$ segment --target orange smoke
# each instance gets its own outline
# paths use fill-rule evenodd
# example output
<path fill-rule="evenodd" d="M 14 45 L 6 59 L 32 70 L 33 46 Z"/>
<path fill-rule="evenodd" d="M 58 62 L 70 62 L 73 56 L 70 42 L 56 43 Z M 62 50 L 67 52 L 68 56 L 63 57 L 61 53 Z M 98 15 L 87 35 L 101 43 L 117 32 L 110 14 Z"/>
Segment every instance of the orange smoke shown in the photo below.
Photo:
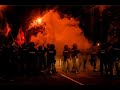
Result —
<path fill-rule="evenodd" d="M 45 22 L 46 23 L 45 30 L 44 34 L 39 32 L 38 31 L 37 35 L 32 35 L 30 39 L 30 41 L 35 43 L 37 49 L 38 46 L 43 44 L 44 42 L 46 46 L 47 43 L 51 43 L 55 44 L 58 56 L 59 55 L 61 55 L 63 50 L 64 45 L 69 45 L 70 49 L 75 42 L 80 50 L 85 50 L 89 48 L 90 46 L 90 44 L 87 39 L 84 35 L 83 30 L 79 27 L 79 23 L 80 23 L 77 19 L 73 18 L 74 17 L 69 18 L 66 16 L 63 17 L 65 18 L 61 18 L 59 13 L 58 12 L 53 10 L 50 10 L 46 12 L 45 13 L 41 18 L 42 22 Z M 37 15 L 36 16 L 37 18 Z"/>

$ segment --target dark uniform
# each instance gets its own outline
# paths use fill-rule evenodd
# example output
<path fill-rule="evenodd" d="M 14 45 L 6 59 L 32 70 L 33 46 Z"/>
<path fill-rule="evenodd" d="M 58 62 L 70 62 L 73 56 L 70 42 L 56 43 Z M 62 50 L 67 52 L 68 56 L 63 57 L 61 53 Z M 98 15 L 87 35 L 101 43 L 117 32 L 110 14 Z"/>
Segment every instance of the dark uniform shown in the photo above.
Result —
<path fill-rule="evenodd" d="M 65 72 L 69 71 L 69 66 L 68 59 L 70 59 L 70 48 L 69 50 L 68 45 L 66 45 L 64 46 L 63 55 L 64 58 L 63 63 L 63 69 Z M 67 63 L 67 68 L 65 68 L 65 66 Z"/>
<path fill-rule="evenodd" d="M 82 57 L 83 61 L 82 60 L 83 63 L 83 71 L 86 71 L 86 66 L 87 58 L 87 54 L 88 53 L 85 52 L 81 53 L 81 54 L 83 58 Z"/>
<path fill-rule="evenodd" d="M 10 51 L 11 52 L 10 57 L 10 75 L 13 79 L 14 75 L 15 77 L 17 73 L 17 60 L 18 60 L 17 56 L 18 50 L 16 46 L 11 46 Z"/>
<path fill-rule="evenodd" d="M 103 68 L 105 67 L 106 76 L 108 73 L 108 63 L 107 54 L 108 56 L 107 52 L 107 48 L 105 44 L 102 44 L 101 48 L 98 53 L 98 56 L 100 60 L 100 71 L 102 76 L 104 71 Z"/>
<path fill-rule="evenodd" d="M 16 64 L 17 70 L 17 75 L 23 75 L 23 64 L 21 56 L 21 47 L 19 46 L 18 45 L 16 54 L 17 56 Z"/>
<path fill-rule="evenodd" d="M 55 61 L 56 52 L 54 44 L 52 44 L 51 43 L 50 48 L 47 52 L 47 63 L 50 71 L 52 71 L 52 73 L 56 72 L 55 66 L 56 60 Z M 51 69 L 50 70 L 50 68 L 51 68 Z"/>
<path fill-rule="evenodd" d="M 27 60 L 29 60 L 28 65 L 29 70 L 28 71 L 30 75 L 32 74 L 33 75 L 37 75 L 37 65 L 38 61 L 37 54 L 37 50 L 33 47 L 36 45 L 32 42 L 31 42 L 29 47 L 28 54 L 29 59 Z"/>
<path fill-rule="evenodd" d="M 76 59 L 78 59 L 78 56 L 79 50 L 78 50 L 76 45 L 74 44 L 72 49 L 71 50 L 71 55 L 73 66 L 73 68 L 72 68 L 75 73 L 77 69 L 77 73 L 79 71 L 76 65 Z M 78 62 L 77 61 L 77 63 L 78 63 Z"/>
<path fill-rule="evenodd" d="M 1 44 L 0 49 L 0 76 L 3 76 L 3 66 L 2 68 L 3 64 L 3 48 Z"/>
<path fill-rule="evenodd" d="M 120 47 L 119 43 L 115 43 L 113 46 L 113 53 L 115 62 L 114 60 L 115 64 L 116 70 L 116 76 L 119 77 L 120 75 L 120 69 L 119 65 L 120 61 Z"/>
<path fill-rule="evenodd" d="M 4 61 L 4 65 L 3 63 L 4 67 L 4 72 L 5 70 L 4 74 L 5 72 L 5 77 L 8 78 L 10 74 L 11 73 L 9 69 L 10 69 L 10 47 L 5 47 L 3 53 Z"/>
<path fill-rule="evenodd" d="M 113 51 L 113 47 L 114 46 L 110 45 L 108 47 L 108 61 L 110 74 L 111 78 L 113 75 L 113 67 L 114 61 L 115 61 L 113 52 L 114 50 Z"/>
<path fill-rule="evenodd" d="M 50 69 L 49 60 L 49 56 L 48 52 L 50 48 L 50 44 L 48 42 L 47 47 L 46 49 L 45 47 L 46 54 L 46 56 L 47 66 L 46 66 L 48 73 Z"/>
<path fill-rule="evenodd" d="M 38 58 L 40 59 L 38 59 L 40 71 L 41 71 L 44 70 L 42 71 L 46 70 L 46 61 L 45 54 L 45 50 L 43 50 L 42 46 L 39 46 L 38 49 Z"/>
<path fill-rule="evenodd" d="M 0 77 L 1 77 L 5 78 L 8 74 L 7 71 L 8 73 L 8 69 L 9 55 L 9 49 L 5 46 L 1 46 L 0 49 Z"/>
<path fill-rule="evenodd" d="M 91 64 L 93 67 L 94 72 L 96 68 L 97 55 L 97 52 L 95 47 L 94 45 L 91 55 Z"/>
<path fill-rule="evenodd" d="M 22 46 L 21 51 L 21 60 L 22 70 L 24 74 L 28 74 L 27 73 L 28 69 L 27 71 L 28 67 L 29 60 L 28 57 L 28 45 L 24 43 Z"/>

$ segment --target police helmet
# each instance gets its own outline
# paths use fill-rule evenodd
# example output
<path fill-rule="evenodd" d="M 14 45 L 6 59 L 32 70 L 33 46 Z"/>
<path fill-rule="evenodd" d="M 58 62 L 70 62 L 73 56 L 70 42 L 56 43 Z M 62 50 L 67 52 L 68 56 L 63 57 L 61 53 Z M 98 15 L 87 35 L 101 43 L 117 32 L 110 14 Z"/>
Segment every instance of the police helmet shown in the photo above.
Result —
<path fill-rule="evenodd" d="M 50 47 L 50 43 L 48 43 L 47 46 L 48 49 Z"/>
<path fill-rule="evenodd" d="M 42 50 L 42 46 L 38 46 L 38 50 Z"/>
<path fill-rule="evenodd" d="M 77 44 L 74 43 L 73 46 L 73 48 L 77 48 Z"/>
<path fill-rule="evenodd" d="M 54 43 L 53 45 L 52 43 L 50 46 L 51 49 L 54 49 L 55 47 Z"/>
<path fill-rule="evenodd" d="M 34 47 L 35 45 L 35 43 L 34 42 L 30 42 L 30 47 Z"/>
<path fill-rule="evenodd" d="M 68 45 L 66 45 L 65 44 L 64 49 L 68 49 Z"/>
<path fill-rule="evenodd" d="M 23 43 L 22 46 L 23 47 L 27 46 L 27 44 L 25 43 Z"/>

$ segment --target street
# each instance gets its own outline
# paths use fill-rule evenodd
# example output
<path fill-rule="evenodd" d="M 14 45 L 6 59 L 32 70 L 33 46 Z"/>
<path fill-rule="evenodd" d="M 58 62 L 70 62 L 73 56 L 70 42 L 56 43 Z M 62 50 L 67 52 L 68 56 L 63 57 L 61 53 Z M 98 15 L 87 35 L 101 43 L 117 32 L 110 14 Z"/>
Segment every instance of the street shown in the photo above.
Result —
<path fill-rule="evenodd" d="M 22 85 L 37 86 L 43 87 L 45 88 L 58 86 L 59 87 L 74 87 L 89 86 L 109 86 L 120 87 L 119 85 L 120 81 L 120 80 L 114 79 L 111 80 L 111 79 L 104 77 L 106 76 L 100 77 L 100 73 L 98 72 L 87 71 L 85 72 L 81 71 L 81 72 L 76 74 L 74 73 L 65 73 L 60 69 L 62 68 L 57 68 L 57 74 L 48 76 L 48 75 L 39 76 L 31 77 L 16 77 L 13 81 L 3 80 L 1 78 L 0 83 L 0 85 Z"/>
<path fill-rule="evenodd" d="M 56 87 L 56 86 L 64 89 L 65 88 L 74 88 L 78 87 L 81 88 L 85 86 L 86 88 L 86 86 L 90 86 L 94 87 L 99 86 L 99 88 L 102 88 L 103 86 L 107 87 L 111 87 L 112 86 L 116 88 L 119 88 L 120 86 L 119 87 L 120 81 L 120 79 L 115 79 L 117 78 L 110 79 L 112 78 L 104 76 L 102 77 L 100 76 L 99 67 L 99 60 L 97 60 L 97 65 L 96 72 L 93 72 L 92 67 L 92 65 L 91 67 L 88 61 L 87 64 L 87 68 L 85 72 L 82 68 L 80 68 L 80 72 L 76 73 L 67 73 L 63 72 L 62 67 L 57 63 L 59 63 L 57 60 L 56 65 L 57 73 L 54 75 L 47 75 L 45 74 L 37 76 L 16 76 L 14 79 L 10 80 L 2 79 L 1 77 L 0 81 L 0 85 L 8 85 L 12 86 L 10 85 L 17 86 L 15 85 L 26 86 L 38 86 L 42 88 Z"/>

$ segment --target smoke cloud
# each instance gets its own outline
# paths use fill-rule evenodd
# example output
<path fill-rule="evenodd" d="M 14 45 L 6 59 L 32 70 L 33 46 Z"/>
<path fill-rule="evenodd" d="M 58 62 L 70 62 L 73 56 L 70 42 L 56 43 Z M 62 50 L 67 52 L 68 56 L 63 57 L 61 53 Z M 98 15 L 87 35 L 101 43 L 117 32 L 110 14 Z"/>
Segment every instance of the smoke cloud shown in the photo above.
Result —
<path fill-rule="evenodd" d="M 79 26 L 80 21 L 77 19 L 73 17 L 69 17 L 68 15 L 64 15 L 61 19 L 61 17 L 60 13 L 56 10 L 52 9 L 53 10 L 48 10 L 42 13 L 39 12 L 39 11 L 35 13 L 36 12 L 32 12 L 29 18 L 29 21 L 31 17 L 33 20 L 35 17 L 39 17 L 39 15 L 42 19 L 43 20 L 41 21 L 46 23 L 46 27 L 45 32 L 44 34 L 39 32 L 35 35 L 31 35 L 30 41 L 35 43 L 37 49 L 38 46 L 43 44 L 44 42 L 46 46 L 47 43 L 51 43 L 55 44 L 57 52 L 57 55 L 62 55 L 62 53 L 64 46 L 65 45 L 67 44 L 70 47 L 70 49 L 75 42 L 80 50 L 85 50 L 89 48 L 91 44 L 90 44 L 88 40 L 84 35 L 83 31 Z M 32 20 L 30 21 L 31 23 L 32 21 Z"/>

